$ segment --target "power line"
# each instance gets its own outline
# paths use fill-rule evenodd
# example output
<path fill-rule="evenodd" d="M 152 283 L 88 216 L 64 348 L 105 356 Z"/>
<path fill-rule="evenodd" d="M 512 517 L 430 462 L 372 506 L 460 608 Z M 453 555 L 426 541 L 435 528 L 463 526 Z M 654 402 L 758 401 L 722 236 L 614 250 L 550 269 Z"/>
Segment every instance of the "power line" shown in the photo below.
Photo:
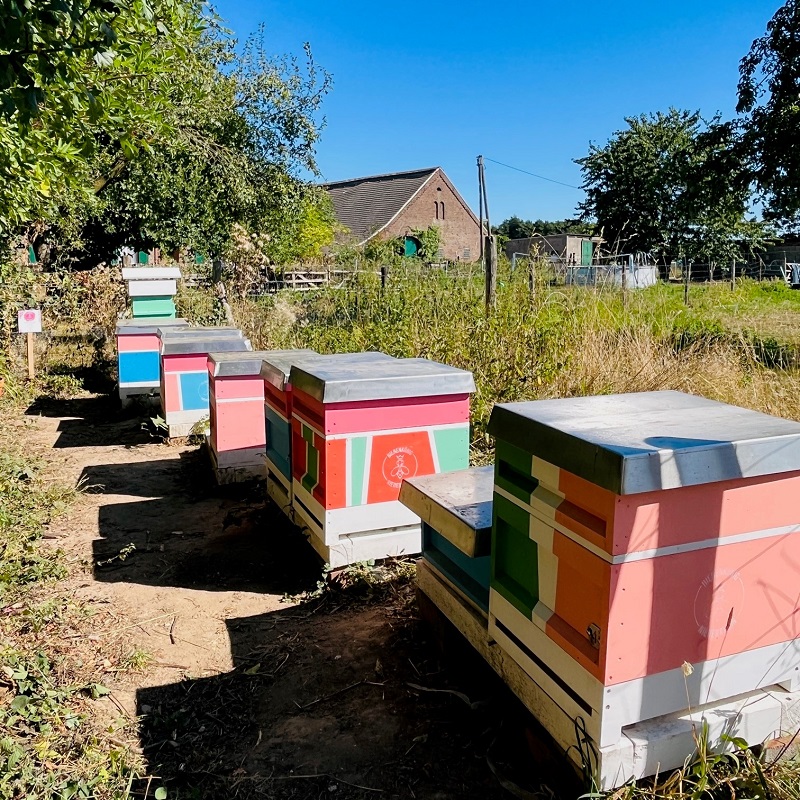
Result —
<path fill-rule="evenodd" d="M 580 191 L 583 191 L 581 187 L 576 186 L 543 176 L 532 172 L 497 161 L 488 157 L 484 157 L 486 161 L 488 161 L 539 179 L 570 188 Z"/>

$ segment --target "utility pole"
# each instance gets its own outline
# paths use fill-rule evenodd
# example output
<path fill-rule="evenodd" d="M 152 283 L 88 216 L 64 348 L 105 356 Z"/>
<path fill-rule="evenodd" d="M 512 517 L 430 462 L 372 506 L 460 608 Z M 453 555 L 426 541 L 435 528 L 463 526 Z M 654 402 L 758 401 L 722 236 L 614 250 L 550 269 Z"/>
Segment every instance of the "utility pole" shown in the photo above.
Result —
<path fill-rule="evenodd" d="M 479 202 L 479 218 L 480 232 L 479 236 L 480 240 L 480 260 L 483 261 L 484 257 L 484 228 L 483 221 L 484 217 L 483 206 L 483 187 L 482 164 L 483 160 L 481 155 L 477 157 L 478 176 Z"/>
<path fill-rule="evenodd" d="M 495 238 L 492 234 L 490 219 L 483 157 L 478 155 L 478 166 L 481 203 L 481 211 L 485 211 L 487 233 L 483 241 L 483 228 L 481 226 L 481 238 L 484 243 L 482 249 L 485 268 L 485 300 L 487 312 L 496 305 L 497 254 Z"/>

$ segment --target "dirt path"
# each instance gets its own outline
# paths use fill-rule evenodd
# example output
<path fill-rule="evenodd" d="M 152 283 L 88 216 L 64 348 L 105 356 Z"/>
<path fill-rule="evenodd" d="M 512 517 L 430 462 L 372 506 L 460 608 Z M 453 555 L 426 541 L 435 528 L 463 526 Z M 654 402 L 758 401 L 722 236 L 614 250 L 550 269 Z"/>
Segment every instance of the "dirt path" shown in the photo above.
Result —
<path fill-rule="evenodd" d="M 140 742 L 151 774 L 167 782 L 172 797 L 358 798 L 362 797 L 507 798 L 495 771 L 548 796 L 566 774 L 531 727 L 528 718 L 489 671 L 454 642 L 455 660 L 443 660 L 428 628 L 419 622 L 412 586 L 396 589 L 377 603 L 330 596 L 304 605 L 284 598 L 314 589 L 322 571 L 307 544 L 257 487 L 215 488 L 202 451 L 194 447 L 157 444 L 136 417 L 121 418 L 108 397 L 88 397 L 33 406 L 19 430 L 38 449 L 48 449 L 49 472 L 66 482 L 84 482 L 85 492 L 72 510 L 53 525 L 49 534 L 75 563 L 70 589 L 111 614 L 114 632 L 133 656 L 146 652 L 150 661 L 142 673 L 109 673 L 115 707 L 138 721 Z M 467 695 L 472 708 L 454 694 L 418 691 L 408 683 L 433 689 L 455 689 Z"/>

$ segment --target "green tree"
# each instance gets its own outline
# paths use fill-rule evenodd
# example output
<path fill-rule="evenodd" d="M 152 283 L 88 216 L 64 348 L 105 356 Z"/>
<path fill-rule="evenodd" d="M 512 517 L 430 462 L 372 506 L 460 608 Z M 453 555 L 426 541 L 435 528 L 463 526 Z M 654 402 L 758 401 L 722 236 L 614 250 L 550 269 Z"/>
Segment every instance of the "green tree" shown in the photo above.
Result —
<path fill-rule="evenodd" d="M 99 193 L 99 203 L 79 236 L 88 255 L 108 259 L 121 244 L 159 245 L 164 250 L 187 248 L 221 257 L 231 245 L 234 225 L 253 235 L 269 261 L 277 263 L 312 257 L 333 234 L 332 216 L 318 193 L 297 177 L 300 171 L 315 172 L 314 148 L 322 126 L 315 116 L 330 85 L 330 77 L 315 65 L 308 45 L 304 64 L 293 58 L 268 57 L 262 32 L 248 40 L 238 56 L 238 42 L 218 30 L 206 36 L 192 58 L 180 64 L 173 78 L 177 87 L 193 87 L 190 96 L 200 101 L 174 104 L 168 112 L 171 137 L 120 162 L 115 152 L 103 152 L 100 172 L 108 177 Z"/>
<path fill-rule="evenodd" d="M 766 202 L 766 215 L 784 227 L 800 226 L 800 149 L 797 144 L 800 133 L 800 0 L 789 0 L 776 13 L 768 24 L 765 35 L 754 41 L 748 54 L 741 60 L 737 110 L 744 115 L 744 147 L 753 164 L 756 183 Z"/>
<path fill-rule="evenodd" d="M 169 138 L 170 109 L 177 103 L 187 103 L 189 86 L 178 86 L 173 79 L 179 65 L 190 59 L 207 24 L 200 0 L 63 0 L 45 0 L 41 3 L 2 0 L 3 30 L 0 40 L 0 175 L 5 190 L 0 197 L 0 236 L 6 237 L 15 229 L 38 220 L 57 218 L 65 196 L 78 194 L 89 202 L 101 177 L 92 174 L 92 158 L 102 148 L 120 158 L 131 158 L 160 139 Z"/>
<path fill-rule="evenodd" d="M 528 238 L 536 234 L 544 236 L 566 233 L 589 235 L 593 233 L 594 226 L 586 221 L 569 219 L 549 221 L 538 219 L 534 221 L 521 219 L 517 216 L 513 216 L 494 227 L 494 232 L 509 239 Z"/>
<path fill-rule="evenodd" d="M 671 109 L 666 113 L 626 118 L 627 128 L 617 132 L 604 147 L 591 145 L 588 156 L 575 160 L 581 167 L 586 200 L 578 206 L 584 219 L 593 219 L 610 247 L 617 252 L 646 252 L 663 262 L 675 257 L 685 257 L 697 262 L 743 258 L 762 243 L 765 233 L 762 225 L 746 218 L 750 196 L 750 173 L 739 154 L 735 129 L 716 118 L 709 123 L 704 122 L 699 113 Z"/>

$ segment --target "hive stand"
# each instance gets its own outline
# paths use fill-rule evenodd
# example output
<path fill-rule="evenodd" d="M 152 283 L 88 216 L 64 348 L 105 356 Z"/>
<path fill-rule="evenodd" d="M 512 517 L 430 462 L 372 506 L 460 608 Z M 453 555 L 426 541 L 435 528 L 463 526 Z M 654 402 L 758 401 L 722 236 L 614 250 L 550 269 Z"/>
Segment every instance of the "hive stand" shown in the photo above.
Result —
<path fill-rule="evenodd" d="M 800 511 L 796 502 L 800 485 L 800 424 L 676 392 L 657 392 L 503 405 L 495 407 L 488 430 L 497 438 L 489 634 L 571 719 L 582 719 L 595 749 L 609 758 L 601 771 L 606 784 L 676 765 L 668 753 L 690 754 L 692 746 L 685 716 L 687 704 L 703 710 L 714 734 L 725 730 L 758 743 L 791 722 L 800 667 L 800 625 L 794 564 L 800 563 Z M 694 668 L 688 677 L 682 669 L 685 661 Z"/>
<path fill-rule="evenodd" d="M 241 352 L 251 350 L 250 342 L 242 336 L 241 331 L 233 328 L 197 328 L 180 330 L 170 329 L 159 329 L 158 334 L 161 344 L 161 408 L 170 438 L 188 436 L 197 423 L 209 416 L 208 353 Z"/>
<path fill-rule="evenodd" d="M 264 408 L 264 382 L 261 376 L 262 358 L 270 355 L 272 351 L 250 351 L 246 352 L 216 352 L 208 354 L 209 392 L 209 414 L 210 430 L 208 444 L 216 479 L 219 485 L 265 477 L 266 446 Z"/>
<path fill-rule="evenodd" d="M 173 297 L 177 294 L 177 279 L 181 278 L 180 271 L 177 267 L 130 267 L 122 269 L 122 278 L 127 282 L 128 295 L 131 300 L 133 317 L 137 319 L 144 318 L 176 318 L 176 310 Z"/>
<path fill-rule="evenodd" d="M 334 567 L 362 561 L 421 552 L 420 518 L 397 500 L 402 479 L 468 467 L 469 443 L 469 395 L 475 389 L 471 373 L 423 359 L 395 359 L 369 363 L 322 362 L 292 368 L 292 483 L 294 515 L 310 530 L 310 541 L 322 558 Z"/>
<path fill-rule="evenodd" d="M 182 319 L 155 318 L 153 319 L 132 319 L 120 320 L 116 327 L 116 339 L 118 358 L 118 389 L 122 407 L 128 406 L 132 397 L 144 395 L 158 396 L 160 392 L 160 341 L 158 337 L 158 329 L 189 327 L 189 323 Z"/>

